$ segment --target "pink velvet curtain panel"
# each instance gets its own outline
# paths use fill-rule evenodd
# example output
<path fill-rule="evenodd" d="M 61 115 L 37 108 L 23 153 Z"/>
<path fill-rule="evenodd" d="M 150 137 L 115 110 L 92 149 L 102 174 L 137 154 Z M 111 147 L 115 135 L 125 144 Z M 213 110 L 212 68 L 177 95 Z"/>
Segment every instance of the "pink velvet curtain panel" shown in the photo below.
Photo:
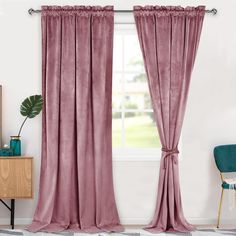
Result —
<path fill-rule="evenodd" d="M 186 232 L 195 228 L 187 222 L 184 216 L 182 208 L 179 180 L 178 155 L 178 146 L 185 110 L 191 75 L 197 51 L 205 12 L 205 6 L 181 8 L 183 7 L 166 7 L 152 6 L 142 7 L 136 6 L 134 9 L 134 15 L 146 69 L 155 117 L 162 146 L 162 156 L 160 168 L 157 200 L 155 213 L 152 222 L 145 228 L 151 232 L 172 231 Z"/>
<path fill-rule="evenodd" d="M 28 228 L 29 231 L 39 231 L 56 232 L 66 230 L 77 232 L 83 231 L 91 233 L 105 231 L 122 231 L 123 227 L 120 224 L 116 206 L 113 187 L 111 129 L 112 116 L 111 111 L 113 30 L 114 20 L 113 7 L 85 7 L 79 6 L 71 7 L 43 6 L 42 11 L 42 59 L 43 94 L 44 102 L 42 136 L 42 156 L 39 198 L 33 222 Z"/>

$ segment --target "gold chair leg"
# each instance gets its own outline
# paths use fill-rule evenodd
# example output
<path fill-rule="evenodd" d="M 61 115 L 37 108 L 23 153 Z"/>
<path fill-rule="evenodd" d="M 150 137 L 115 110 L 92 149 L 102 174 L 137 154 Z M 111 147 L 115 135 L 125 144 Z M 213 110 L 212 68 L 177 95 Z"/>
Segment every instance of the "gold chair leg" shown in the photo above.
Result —
<path fill-rule="evenodd" d="M 219 228 L 220 221 L 221 211 L 223 198 L 224 190 L 222 187 L 222 189 L 220 201 L 218 213 L 217 229 L 218 228 Z"/>

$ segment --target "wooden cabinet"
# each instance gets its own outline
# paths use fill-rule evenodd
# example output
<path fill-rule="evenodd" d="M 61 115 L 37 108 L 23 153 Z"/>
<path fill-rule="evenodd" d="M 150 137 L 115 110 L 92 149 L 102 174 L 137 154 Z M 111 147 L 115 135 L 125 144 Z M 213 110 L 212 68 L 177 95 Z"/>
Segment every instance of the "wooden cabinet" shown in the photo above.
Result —
<path fill-rule="evenodd" d="M 0 157 L 0 199 L 10 199 L 29 198 L 33 198 L 33 158 L 31 157 L 25 157 L 21 156 L 19 157 L 13 156 L 15 157 Z"/>

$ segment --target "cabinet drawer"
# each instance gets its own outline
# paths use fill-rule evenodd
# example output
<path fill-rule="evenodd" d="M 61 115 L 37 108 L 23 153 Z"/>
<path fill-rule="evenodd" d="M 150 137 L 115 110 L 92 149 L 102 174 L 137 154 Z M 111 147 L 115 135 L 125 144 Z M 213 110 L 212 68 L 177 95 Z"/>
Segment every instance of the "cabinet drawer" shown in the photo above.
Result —
<path fill-rule="evenodd" d="M 33 159 L 31 158 L 26 158 L 21 157 L 17 158 L 0 158 L 0 199 L 3 198 L 9 198 L 13 199 L 20 198 L 31 198 L 33 197 L 32 190 L 33 189 L 32 182 L 32 177 Z"/>

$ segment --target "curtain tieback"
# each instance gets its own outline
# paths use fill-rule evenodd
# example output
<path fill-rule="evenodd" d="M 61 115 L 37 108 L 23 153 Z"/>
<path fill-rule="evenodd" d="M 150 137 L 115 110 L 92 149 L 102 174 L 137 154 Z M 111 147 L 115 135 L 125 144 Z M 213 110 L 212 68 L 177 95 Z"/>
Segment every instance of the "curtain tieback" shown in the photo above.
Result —
<path fill-rule="evenodd" d="M 167 157 L 172 155 L 173 154 L 178 154 L 179 152 L 178 148 L 170 149 L 164 148 L 160 149 L 163 151 L 161 152 L 165 152 L 164 159 L 164 164 L 163 168 L 166 169 L 166 165 Z M 172 158 L 175 164 L 177 164 L 177 159 Z"/>

